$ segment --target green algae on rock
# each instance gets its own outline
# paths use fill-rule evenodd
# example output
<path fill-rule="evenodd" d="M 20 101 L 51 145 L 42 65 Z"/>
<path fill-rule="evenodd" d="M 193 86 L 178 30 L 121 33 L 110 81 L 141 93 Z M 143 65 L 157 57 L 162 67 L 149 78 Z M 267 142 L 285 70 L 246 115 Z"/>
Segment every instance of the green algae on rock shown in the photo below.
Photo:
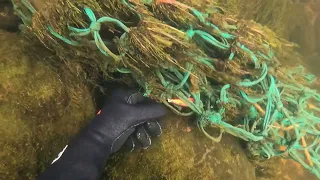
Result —
<path fill-rule="evenodd" d="M 61 69 L 57 71 L 49 65 L 48 60 L 55 57 L 44 49 L 39 48 L 35 51 L 30 52 L 30 47 L 36 46 L 16 34 L 0 31 L 0 52 L 1 56 L 0 65 L 0 145 L 0 177 L 7 179 L 34 179 L 36 175 L 45 169 L 68 142 L 69 139 L 76 134 L 79 130 L 93 114 L 94 107 L 89 90 L 78 79 L 73 76 L 66 70 Z"/>
<path fill-rule="evenodd" d="M 220 141 L 207 133 L 205 127 L 210 126 L 220 127 L 221 133 L 226 132 L 247 141 L 258 142 L 254 147 L 255 153 L 262 157 L 285 156 L 289 155 L 320 176 L 317 167 L 312 169 L 312 165 L 319 165 L 310 161 L 310 154 L 311 148 L 302 155 L 299 150 L 303 145 L 299 141 L 305 142 L 305 128 L 312 131 L 317 122 L 316 118 L 305 118 L 301 121 L 300 116 L 307 117 L 312 115 L 316 109 L 307 107 L 312 98 L 320 100 L 320 95 L 306 86 L 315 82 L 315 77 L 304 72 L 304 68 L 288 69 L 279 66 L 279 58 L 283 61 L 290 59 L 286 55 L 296 56 L 281 47 L 293 47 L 292 43 L 284 43 L 271 31 L 266 29 L 252 21 L 246 21 L 226 15 L 222 9 L 216 9 L 214 13 L 207 14 L 178 1 L 121 1 L 111 1 L 105 2 L 112 7 L 119 2 L 128 7 L 128 11 L 138 12 L 142 18 L 138 24 L 132 27 L 126 26 L 127 22 L 122 19 L 114 18 L 114 11 L 106 10 L 102 7 L 103 2 L 98 0 L 64 1 L 59 1 L 46 9 L 37 11 L 21 0 L 34 16 L 31 23 L 27 22 L 25 28 L 30 31 L 31 35 L 36 35 L 43 44 L 53 49 L 62 60 L 69 56 L 79 58 L 84 62 L 92 63 L 93 67 L 110 72 L 116 70 L 122 73 L 130 73 L 146 92 L 146 95 L 162 102 L 179 114 L 184 115 L 198 114 L 198 126 L 212 140 Z M 191 110 L 186 112 L 169 104 L 166 99 L 178 98 L 186 103 Z M 107 46 L 109 41 L 118 48 L 118 52 L 112 52 Z M 290 136 L 283 135 L 282 130 L 287 126 L 294 128 L 288 129 Z M 94 58 L 99 53 L 111 59 Z M 105 34 L 103 26 L 108 30 L 120 30 Z M 279 6 L 272 1 L 271 7 L 286 7 L 283 5 Z M 97 47 L 91 50 L 92 45 Z M 193 20 L 186 18 L 192 16 Z M 194 103 L 189 99 L 193 97 Z M 285 52 L 283 56 L 280 52 Z"/>
<path fill-rule="evenodd" d="M 276 158 L 269 160 L 253 160 L 248 158 L 243 150 L 243 145 L 241 141 L 231 136 L 224 136 L 219 144 L 208 139 L 200 132 L 191 119 L 174 116 L 170 116 L 163 121 L 163 135 L 158 139 L 153 139 L 151 148 L 144 150 L 137 150 L 131 153 L 124 149 L 120 152 L 116 154 L 110 159 L 106 168 L 104 179 L 108 180 L 112 179 L 131 180 L 137 179 L 142 180 L 213 180 L 271 180 L 284 179 L 299 180 L 305 177 L 311 180 L 316 180 L 317 177 L 297 163 L 291 160 L 287 160 Z M 213 129 L 213 133 L 216 133 Z"/>
<path fill-rule="evenodd" d="M 153 141 L 153 145 L 147 150 L 141 150 L 131 153 L 124 152 L 113 157 L 110 161 L 107 168 L 107 179 L 138 179 L 145 180 L 149 179 L 162 180 L 170 179 L 179 180 L 193 180 L 197 179 L 206 180 L 212 179 L 221 180 L 227 179 L 234 180 L 240 180 L 255 179 L 255 171 L 253 166 L 247 158 L 239 142 L 236 138 L 226 135 L 220 143 L 215 143 L 204 136 L 194 125 L 185 118 L 172 116 L 164 120 L 163 134 L 160 138 Z"/>

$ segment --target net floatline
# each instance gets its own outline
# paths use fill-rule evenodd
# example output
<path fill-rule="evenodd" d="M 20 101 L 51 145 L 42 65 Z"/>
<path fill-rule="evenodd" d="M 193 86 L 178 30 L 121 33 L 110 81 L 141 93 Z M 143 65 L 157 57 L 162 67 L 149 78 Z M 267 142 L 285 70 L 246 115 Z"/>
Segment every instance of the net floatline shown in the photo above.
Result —
<path fill-rule="evenodd" d="M 200 71 L 210 70 L 218 74 L 216 65 L 219 60 L 207 57 L 203 53 L 196 51 L 183 54 L 189 58 L 190 62 L 185 63 L 180 68 L 181 62 L 176 62 L 174 58 L 168 59 L 172 64 L 165 63 L 155 68 L 154 74 L 161 86 L 155 86 L 149 83 L 146 78 L 141 77 L 138 66 L 126 63 L 134 56 L 135 52 L 130 52 L 130 48 L 138 47 L 129 43 L 135 32 L 139 31 L 139 27 L 129 28 L 120 21 L 111 17 L 96 18 L 94 13 L 89 7 L 83 7 L 91 22 L 90 27 L 83 29 L 69 26 L 70 34 L 68 38 L 61 35 L 48 26 L 48 30 L 57 38 L 71 45 L 78 46 L 83 44 L 70 38 L 92 36 L 98 49 L 106 56 L 110 56 L 117 62 L 122 62 L 125 66 L 119 66 L 118 71 L 124 73 L 131 73 L 137 77 L 137 81 L 144 87 L 147 96 L 156 97 L 178 114 L 187 116 L 195 113 L 199 116 L 198 126 L 211 140 L 220 141 L 223 131 L 248 141 L 252 148 L 252 152 L 269 158 L 276 156 L 291 157 L 320 177 L 319 164 L 319 124 L 320 120 L 318 116 L 320 112 L 319 106 L 320 96 L 317 92 L 306 87 L 296 80 L 299 75 L 306 82 L 311 83 L 315 78 L 311 75 L 305 74 L 302 67 L 287 72 L 270 73 L 273 65 L 274 55 L 268 44 L 264 45 L 264 51 L 254 51 L 247 47 L 237 39 L 236 35 L 225 32 L 211 22 L 207 22 L 205 17 L 198 10 L 187 8 L 200 25 L 214 29 L 208 32 L 203 29 L 177 29 L 168 25 L 162 24 L 157 27 L 172 29 L 177 37 L 171 37 L 166 34 L 169 39 L 182 46 L 180 42 L 184 40 L 198 45 L 200 49 L 206 48 L 197 42 L 202 41 L 210 45 L 212 49 L 217 49 L 222 52 L 229 54 L 227 60 L 230 64 L 235 62 L 241 64 L 247 56 L 254 65 L 254 72 L 261 71 L 260 75 L 254 75 L 249 79 L 238 81 L 226 78 L 221 80 L 229 83 L 222 86 L 213 85 L 205 73 L 196 73 Z M 99 35 L 101 23 L 111 23 L 121 28 L 124 32 L 117 44 L 120 50 L 120 54 L 116 55 L 110 51 Z M 223 120 L 228 112 L 233 109 L 243 111 L 248 108 L 242 124 L 233 125 Z M 183 111 L 178 107 L 167 103 L 167 98 L 179 98 L 189 106 L 192 111 L 188 112 Z M 214 125 L 220 127 L 221 133 L 219 137 L 211 137 L 204 128 L 209 125 Z M 154 33 L 153 37 L 144 41 L 159 40 L 154 31 L 149 29 L 148 33 Z M 166 1 L 164 5 L 160 2 L 159 6 L 171 6 L 177 1 Z M 127 2 L 122 2 L 134 9 L 133 5 Z M 161 42 L 163 44 L 171 44 L 170 40 Z M 161 58 L 157 53 L 153 58 Z M 153 1 L 143 2 L 148 5 Z M 205 68 L 198 68 L 201 63 Z M 194 102 L 190 101 L 190 97 L 194 98 Z M 162 58 L 168 58 L 166 53 Z M 279 79 L 275 78 L 274 74 L 278 75 Z M 148 28 L 148 22 L 144 25 Z M 151 48 L 148 50 L 156 50 Z"/>

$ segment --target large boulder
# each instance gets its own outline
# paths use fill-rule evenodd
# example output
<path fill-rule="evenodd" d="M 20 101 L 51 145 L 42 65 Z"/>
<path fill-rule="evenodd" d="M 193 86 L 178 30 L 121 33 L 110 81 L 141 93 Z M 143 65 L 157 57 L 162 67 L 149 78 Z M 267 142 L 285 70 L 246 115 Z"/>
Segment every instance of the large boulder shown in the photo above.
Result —
<path fill-rule="evenodd" d="M 216 143 L 207 138 L 196 128 L 184 118 L 173 116 L 165 120 L 164 132 L 160 139 L 156 139 L 152 146 L 147 150 L 139 150 L 132 153 L 124 153 L 116 155 L 109 163 L 108 170 L 108 175 L 106 179 L 155 179 L 181 179 L 185 180 L 204 179 L 215 179 L 246 180 L 255 178 L 255 173 L 254 166 L 250 163 L 239 142 L 236 138 L 228 136 L 224 137 L 221 143 Z"/>
<path fill-rule="evenodd" d="M 316 180 L 316 177 L 297 163 L 291 160 L 286 160 L 278 158 L 274 158 L 270 160 L 261 160 L 249 158 L 246 153 L 244 144 L 238 139 L 228 135 L 224 135 L 220 143 L 213 142 L 200 131 L 191 119 L 189 120 L 185 118 L 174 116 L 170 116 L 164 120 L 163 131 L 163 135 L 159 138 L 153 139 L 151 148 L 144 150 L 137 150 L 132 153 L 128 153 L 128 150 L 124 149 L 113 157 L 108 163 L 106 170 L 105 180 L 113 179 L 130 180 L 150 180 L 148 179 L 157 180 L 213 180 L 276 180 L 280 179 L 295 180 L 299 180 L 306 177 L 311 180 Z M 216 134 L 212 130 L 211 134 Z"/>
<path fill-rule="evenodd" d="M 45 169 L 68 142 L 92 116 L 94 111 L 94 105 L 89 91 L 80 80 L 76 78 L 67 70 L 57 65 L 53 66 L 48 65 L 51 60 L 54 61 L 55 56 L 49 53 L 44 49 L 37 47 L 18 35 L 11 33 L 0 31 L 0 52 L 1 56 L 0 63 L 0 145 L 0 177 L 4 179 L 34 179 L 36 175 Z M 33 51 L 31 47 L 36 47 L 38 51 Z"/>

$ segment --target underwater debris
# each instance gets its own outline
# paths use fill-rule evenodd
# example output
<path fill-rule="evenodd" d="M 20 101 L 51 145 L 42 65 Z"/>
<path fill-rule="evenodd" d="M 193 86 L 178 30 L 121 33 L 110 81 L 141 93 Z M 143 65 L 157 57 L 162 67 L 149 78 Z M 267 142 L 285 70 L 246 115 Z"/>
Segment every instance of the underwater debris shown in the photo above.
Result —
<path fill-rule="evenodd" d="M 153 1 L 127 0 L 120 1 L 114 0 L 101 2 L 97 0 L 81 1 L 70 0 L 66 1 L 59 0 L 43 9 L 35 9 L 25 1 L 13 0 L 14 4 L 22 10 L 20 14 L 25 23 L 24 33 L 30 37 L 36 37 L 46 46 L 56 53 L 62 59 L 67 60 L 73 58 L 79 59 L 82 63 L 86 63 L 94 69 L 106 73 L 111 77 L 113 72 L 119 72 L 126 75 L 131 75 L 134 79 L 144 90 L 146 95 L 165 104 L 179 115 L 186 116 L 196 114 L 198 125 L 202 132 L 213 141 L 220 141 L 223 132 L 228 133 L 247 141 L 252 154 L 268 159 L 275 156 L 280 156 L 294 159 L 320 178 L 320 171 L 318 162 L 319 111 L 313 104 L 320 102 L 320 93 L 308 87 L 317 80 L 314 75 L 310 74 L 301 66 L 296 67 L 280 66 L 284 62 L 290 60 L 292 65 L 293 60 L 301 61 L 301 56 L 293 52 L 296 45 L 278 37 L 275 33 L 253 21 L 242 20 L 224 13 L 223 9 L 219 8 L 206 13 L 182 2 L 157 0 Z M 167 99 L 178 98 L 190 107 L 186 110 L 168 103 Z M 211 136 L 206 130 L 211 127 L 217 127 L 221 129 L 221 134 L 217 137 Z M 135 15 L 132 21 L 120 16 L 121 11 Z M 193 102 L 188 98 L 194 98 Z"/>

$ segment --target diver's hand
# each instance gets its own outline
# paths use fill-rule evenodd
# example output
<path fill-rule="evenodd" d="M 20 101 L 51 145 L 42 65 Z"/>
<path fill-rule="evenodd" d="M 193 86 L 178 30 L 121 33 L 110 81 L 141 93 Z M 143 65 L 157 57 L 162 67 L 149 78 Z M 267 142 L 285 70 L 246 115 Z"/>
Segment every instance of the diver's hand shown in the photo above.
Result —
<path fill-rule="evenodd" d="M 150 133 L 161 134 L 161 128 L 159 133 L 158 124 L 154 120 L 166 115 L 166 110 L 164 106 L 143 97 L 142 94 L 135 91 L 129 91 L 119 90 L 114 92 L 110 99 L 105 104 L 99 113 L 90 123 L 63 151 L 50 167 L 43 173 L 39 176 L 38 180 L 71 180 L 89 179 L 91 180 L 98 179 L 102 172 L 107 159 L 110 154 L 118 150 L 126 141 L 131 136 L 144 135 L 138 132 L 146 131 Z"/>
<path fill-rule="evenodd" d="M 114 92 L 109 101 L 107 101 L 104 107 L 97 116 L 95 120 L 97 122 L 94 129 L 102 129 L 99 131 L 104 132 L 104 136 L 108 138 L 107 143 L 111 142 L 111 152 L 115 152 L 119 150 L 124 143 L 125 143 L 133 148 L 141 146 L 146 149 L 151 145 L 151 141 L 150 137 L 158 136 L 161 135 L 162 131 L 161 127 L 157 120 L 159 118 L 164 116 L 167 112 L 164 106 L 158 103 L 154 102 L 149 99 L 145 98 L 140 92 L 133 91 L 118 90 Z"/>
<path fill-rule="evenodd" d="M 129 150 L 133 151 L 136 149 L 142 148 L 145 149 L 149 148 L 151 145 L 151 137 L 157 137 L 161 135 L 162 133 L 162 128 L 159 122 L 159 120 L 152 120 L 136 127 L 135 129 L 136 129 L 134 133 L 127 139 L 126 144 L 126 148 L 129 148 Z"/>

